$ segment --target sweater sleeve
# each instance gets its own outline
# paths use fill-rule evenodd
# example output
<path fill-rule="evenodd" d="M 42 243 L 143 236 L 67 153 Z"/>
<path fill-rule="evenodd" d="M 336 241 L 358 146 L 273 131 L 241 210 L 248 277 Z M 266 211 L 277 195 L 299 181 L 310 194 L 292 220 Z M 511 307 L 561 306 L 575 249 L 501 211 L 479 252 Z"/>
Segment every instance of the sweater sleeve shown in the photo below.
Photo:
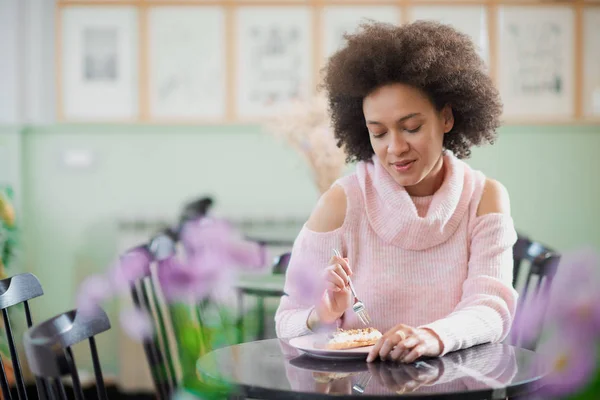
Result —
<path fill-rule="evenodd" d="M 512 286 L 513 262 L 512 247 L 517 239 L 512 218 L 504 214 L 486 214 L 476 218 L 472 234 L 467 278 L 463 284 L 461 301 L 450 315 L 421 327 L 433 330 L 440 338 L 444 346 L 442 355 L 479 344 L 490 342 L 500 342 L 508 335 L 515 313 L 518 294 Z"/>
<path fill-rule="evenodd" d="M 324 284 L 321 280 L 321 273 L 327 266 L 333 254 L 333 248 L 343 251 L 341 228 L 328 232 L 323 233 L 310 230 L 304 226 L 295 241 L 287 270 L 283 296 L 275 315 L 276 334 L 280 338 L 290 338 L 312 333 L 307 324 L 307 320 L 310 313 L 324 293 Z"/>

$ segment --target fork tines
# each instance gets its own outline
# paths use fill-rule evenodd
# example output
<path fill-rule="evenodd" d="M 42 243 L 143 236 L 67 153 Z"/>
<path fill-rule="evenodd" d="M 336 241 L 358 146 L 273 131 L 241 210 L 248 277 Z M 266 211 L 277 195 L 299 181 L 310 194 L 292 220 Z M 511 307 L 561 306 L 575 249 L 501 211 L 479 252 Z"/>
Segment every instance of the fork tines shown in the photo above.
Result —
<path fill-rule="evenodd" d="M 353 308 L 353 310 L 358 317 L 361 322 L 365 325 L 368 326 L 371 324 L 371 320 L 364 306 L 362 304 L 358 306 L 360 307 Z"/>

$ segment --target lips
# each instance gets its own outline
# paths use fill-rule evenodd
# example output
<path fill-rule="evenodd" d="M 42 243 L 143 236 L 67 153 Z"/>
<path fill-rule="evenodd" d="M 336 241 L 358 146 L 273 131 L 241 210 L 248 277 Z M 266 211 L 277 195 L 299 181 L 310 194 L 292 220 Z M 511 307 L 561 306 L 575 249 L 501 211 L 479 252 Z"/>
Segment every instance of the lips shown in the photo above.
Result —
<path fill-rule="evenodd" d="M 392 167 L 398 172 L 405 172 L 409 170 L 415 162 L 417 160 L 405 160 L 393 163 L 392 162 Z"/>

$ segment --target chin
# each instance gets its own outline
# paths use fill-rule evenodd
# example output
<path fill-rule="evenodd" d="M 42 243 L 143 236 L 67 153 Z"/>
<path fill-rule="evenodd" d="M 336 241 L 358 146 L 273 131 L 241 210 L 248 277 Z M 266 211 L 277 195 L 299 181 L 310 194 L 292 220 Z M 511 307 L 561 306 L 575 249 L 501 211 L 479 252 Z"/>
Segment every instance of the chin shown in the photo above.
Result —
<path fill-rule="evenodd" d="M 401 174 L 394 170 L 388 170 L 395 182 L 404 187 L 408 187 L 416 185 L 422 180 L 417 176 L 414 174 L 406 175 L 408 174 Z"/>
<path fill-rule="evenodd" d="M 406 188 L 409 187 L 417 185 L 419 182 L 419 180 L 408 178 L 398 178 L 398 176 L 395 180 L 398 184 Z"/>

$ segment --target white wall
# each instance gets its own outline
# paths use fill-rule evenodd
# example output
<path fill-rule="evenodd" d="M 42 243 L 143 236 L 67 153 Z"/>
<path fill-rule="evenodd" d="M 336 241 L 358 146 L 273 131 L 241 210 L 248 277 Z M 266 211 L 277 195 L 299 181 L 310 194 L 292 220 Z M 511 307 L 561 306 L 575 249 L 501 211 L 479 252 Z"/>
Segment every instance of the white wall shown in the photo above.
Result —
<path fill-rule="evenodd" d="M 19 71 L 18 40 L 19 0 L 4 0 L 0 2 L 0 124 L 5 124 L 16 125 L 19 121 Z"/>
<path fill-rule="evenodd" d="M 55 113 L 55 79 L 54 42 L 55 0 L 0 0 L 0 125 L 42 124 L 54 122 Z"/>
<path fill-rule="evenodd" d="M 54 41 L 55 33 L 55 0 L 12 0 L 22 4 L 22 38 L 21 56 L 23 67 L 23 122 L 36 125 L 55 122 L 55 104 L 56 100 L 55 91 L 55 60 L 54 56 L 55 48 Z"/>

